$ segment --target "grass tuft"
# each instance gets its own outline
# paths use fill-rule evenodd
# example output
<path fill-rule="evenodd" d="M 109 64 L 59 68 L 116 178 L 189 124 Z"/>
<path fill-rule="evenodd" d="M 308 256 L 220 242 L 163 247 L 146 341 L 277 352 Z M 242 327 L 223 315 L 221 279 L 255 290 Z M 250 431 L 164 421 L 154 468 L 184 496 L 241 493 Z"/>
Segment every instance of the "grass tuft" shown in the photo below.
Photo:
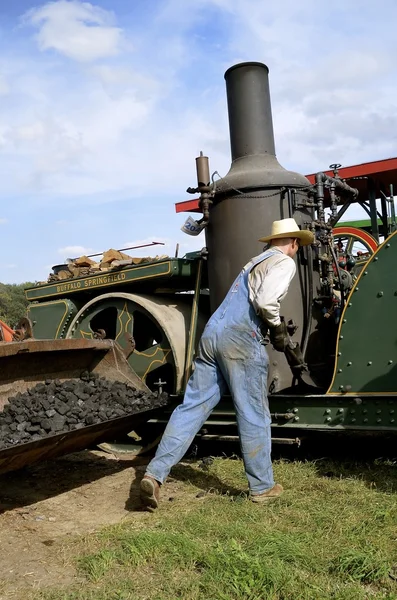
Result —
<path fill-rule="evenodd" d="M 364 583 L 379 583 L 387 577 L 391 570 L 391 566 L 387 559 L 376 549 L 369 547 L 362 550 L 348 549 L 334 559 L 331 563 L 330 569 L 330 573 L 334 573 L 351 581 L 356 581 Z"/>

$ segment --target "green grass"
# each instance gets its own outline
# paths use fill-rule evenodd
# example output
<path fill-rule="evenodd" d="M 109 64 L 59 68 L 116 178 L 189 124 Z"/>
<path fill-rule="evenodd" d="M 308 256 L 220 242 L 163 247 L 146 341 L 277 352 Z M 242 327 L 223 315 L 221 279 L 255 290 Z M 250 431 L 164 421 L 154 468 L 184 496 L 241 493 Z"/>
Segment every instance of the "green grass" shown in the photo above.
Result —
<path fill-rule="evenodd" d="M 287 489 L 282 497 L 265 506 L 252 504 L 245 495 L 246 483 L 241 460 L 216 459 L 205 473 L 196 465 L 183 464 L 172 471 L 173 478 L 183 482 L 173 502 L 165 500 L 157 514 L 141 513 L 124 524 L 105 529 L 81 542 L 80 556 L 76 560 L 78 572 L 85 578 L 85 584 L 76 589 L 44 591 L 34 596 L 38 600 L 194 600 L 198 599 L 213 600 L 336 600 L 397 599 L 397 584 L 394 577 L 397 561 L 397 468 L 394 463 L 379 461 L 367 464 L 341 463 L 324 460 L 309 462 L 274 462 L 276 478 Z M 209 487 L 212 491 L 199 498 L 196 493 Z"/>

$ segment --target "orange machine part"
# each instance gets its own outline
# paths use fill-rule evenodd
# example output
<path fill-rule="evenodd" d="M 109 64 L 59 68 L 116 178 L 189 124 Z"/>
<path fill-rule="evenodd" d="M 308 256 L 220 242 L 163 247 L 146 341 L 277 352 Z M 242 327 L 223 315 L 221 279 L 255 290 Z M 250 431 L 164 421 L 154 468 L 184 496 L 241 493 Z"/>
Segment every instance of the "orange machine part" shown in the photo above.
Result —
<path fill-rule="evenodd" d="M 10 342 L 12 342 L 14 338 L 13 339 L 14 334 L 14 330 L 4 323 L 4 322 L 0 321 L 0 325 L 1 341 Z"/>

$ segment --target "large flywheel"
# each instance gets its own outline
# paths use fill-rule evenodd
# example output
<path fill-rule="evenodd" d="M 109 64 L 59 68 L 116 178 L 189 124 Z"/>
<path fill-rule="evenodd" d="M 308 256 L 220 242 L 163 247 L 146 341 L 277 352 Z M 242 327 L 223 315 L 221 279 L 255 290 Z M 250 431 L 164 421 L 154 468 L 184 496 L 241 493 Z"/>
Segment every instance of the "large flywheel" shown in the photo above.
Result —
<path fill-rule="evenodd" d="M 147 296 L 124 293 L 109 293 L 97 297 L 88 302 L 78 313 L 71 324 L 66 337 L 73 338 L 106 338 L 116 340 L 124 350 L 131 367 L 150 389 L 155 390 L 160 386 L 171 394 L 182 389 L 191 307 L 191 295 L 164 297 Z M 204 323 L 199 317 L 196 340 L 199 340 Z"/>
<path fill-rule="evenodd" d="M 364 230 L 356 227 L 339 225 L 333 229 L 334 245 L 337 252 L 339 262 L 343 264 L 343 260 L 354 279 L 356 279 L 364 266 L 377 249 L 378 243 L 375 238 Z M 349 261 L 351 261 L 351 270 L 349 267 Z"/>

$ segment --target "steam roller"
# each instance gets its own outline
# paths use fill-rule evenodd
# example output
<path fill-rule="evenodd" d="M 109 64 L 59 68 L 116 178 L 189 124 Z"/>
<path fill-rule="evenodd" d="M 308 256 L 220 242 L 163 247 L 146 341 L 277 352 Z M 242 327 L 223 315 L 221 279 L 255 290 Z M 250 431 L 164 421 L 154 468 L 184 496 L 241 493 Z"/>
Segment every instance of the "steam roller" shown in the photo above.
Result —
<path fill-rule="evenodd" d="M 296 443 L 307 431 L 372 432 L 391 433 L 396 431 L 397 345 L 393 314 L 397 299 L 396 261 L 397 244 L 393 186 L 397 181 L 397 158 L 349 168 L 335 163 L 327 171 L 304 175 L 282 168 L 276 157 L 268 69 L 263 63 L 250 62 L 234 65 L 225 72 L 232 163 L 227 174 L 211 173 L 209 159 L 201 153 L 196 159 L 197 183 L 186 191 L 195 197 L 176 206 L 177 212 L 192 212 L 182 229 L 192 235 L 205 231 L 205 247 L 181 256 L 113 261 L 101 269 L 76 270 L 65 264 L 62 278 L 56 268 L 46 282 L 26 290 L 28 308 L 23 327 L 16 331 L 12 341 L 0 342 L 0 354 L 2 361 L 0 430 L 5 432 L 0 441 L 0 473 L 94 444 L 110 443 L 133 431 L 148 444 L 153 443 L 166 425 L 171 409 L 183 399 L 184 389 L 192 371 L 198 340 L 211 313 L 218 307 L 242 266 L 264 249 L 258 241 L 277 219 L 293 217 L 301 228 L 314 232 L 315 243 L 298 251 L 296 275 L 281 308 L 292 340 L 302 359 L 293 365 L 289 356 L 276 352 L 268 345 L 269 360 L 268 390 L 274 441 Z M 202 439 L 236 439 L 236 422 L 231 398 L 226 394 L 198 435 Z M 342 221 L 348 208 L 357 204 L 366 210 L 369 219 L 360 227 Z M 28 402 L 36 407 L 35 419 L 29 420 Z M 22 435 L 11 437 L 10 427 Z M 66 421 L 65 429 L 55 430 Z"/>

